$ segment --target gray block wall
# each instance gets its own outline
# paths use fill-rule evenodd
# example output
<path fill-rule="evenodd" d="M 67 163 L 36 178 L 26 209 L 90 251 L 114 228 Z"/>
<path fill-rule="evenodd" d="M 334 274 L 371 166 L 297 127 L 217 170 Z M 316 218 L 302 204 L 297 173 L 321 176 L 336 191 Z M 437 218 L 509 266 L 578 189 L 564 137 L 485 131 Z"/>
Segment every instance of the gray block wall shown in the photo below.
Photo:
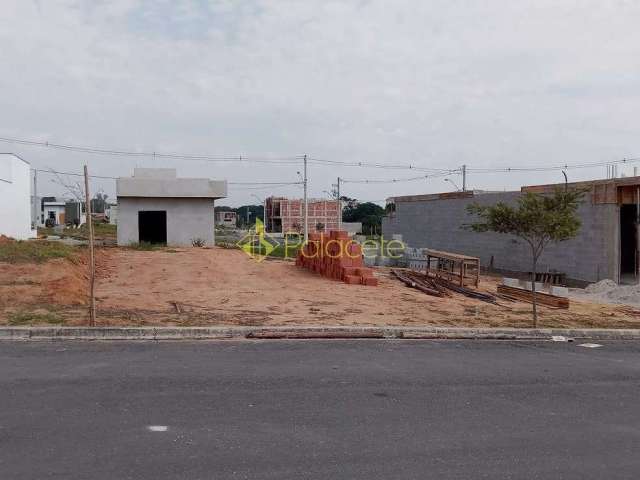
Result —
<path fill-rule="evenodd" d="M 191 246 L 193 239 L 198 238 L 203 239 L 207 245 L 214 246 L 214 200 L 210 198 L 152 198 L 118 197 L 118 224 L 117 235 L 118 245 L 124 246 L 139 242 L 138 217 L 138 211 L 167 211 L 167 244 L 173 246 Z"/>
<path fill-rule="evenodd" d="M 531 256 L 529 244 L 514 236 L 492 233 L 477 233 L 465 230 L 461 227 L 473 221 L 473 217 L 467 213 L 466 206 L 474 202 L 485 205 L 501 202 L 516 205 L 520 192 L 507 192 L 491 194 L 479 194 L 472 198 L 451 199 L 411 202 L 397 201 L 395 215 L 383 219 L 383 235 L 390 239 L 393 234 L 401 234 L 405 243 L 410 247 L 430 248 L 471 255 L 479 257 L 483 266 L 488 266 L 493 256 L 493 267 L 497 269 L 525 272 L 531 271 Z M 619 207 L 614 204 L 593 205 L 587 196 L 579 210 L 582 226 L 579 235 L 574 239 L 548 246 L 538 264 L 538 271 L 555 270 L 566 273 L 569 278 L 592 283 L 605 278 L 618 279 L 619 233 Z"/>

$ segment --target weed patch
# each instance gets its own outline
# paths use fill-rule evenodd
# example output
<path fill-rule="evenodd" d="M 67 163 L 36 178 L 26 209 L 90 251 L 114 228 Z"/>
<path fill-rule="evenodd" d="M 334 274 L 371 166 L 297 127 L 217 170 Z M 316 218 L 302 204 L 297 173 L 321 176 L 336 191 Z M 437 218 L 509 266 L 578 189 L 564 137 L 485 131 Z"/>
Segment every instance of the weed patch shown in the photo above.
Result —
<path fill-rule="evenodd" d="M 13 263 L 40 263 L 57 258 L 72 258 L 76 252 L 76 248 L 59 242 L 41 241 L 32 241 L 26 240 L 24 241 L 13 241 L 0 243 L 0 262 Z"/>
<path fill-rule="evenodd" d="M 37 313 L 39 312 L 16 312 L 9 314 L 8 320 L 8 324 L 12 326 L 19 326 L 39 324 L 61 324 L 64 322 L 63 318 L 55 313 L 51 312 Z"/>

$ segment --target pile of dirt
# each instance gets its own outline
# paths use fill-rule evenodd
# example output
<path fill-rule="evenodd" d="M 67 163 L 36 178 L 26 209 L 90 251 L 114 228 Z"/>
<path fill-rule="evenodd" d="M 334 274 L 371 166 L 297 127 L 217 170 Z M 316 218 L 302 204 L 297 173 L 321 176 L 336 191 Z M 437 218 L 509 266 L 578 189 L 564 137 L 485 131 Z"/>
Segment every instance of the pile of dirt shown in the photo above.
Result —
<path fill-rule="evenodd" d="M 615 289 L 618 287 L 617 283 L 610 279 L 605 279 L 596 283 L 590 284 L 584 289 L 586 293 L 593 294 L 601 294 L 606 293 Z"/>
<path fill-rule="evenodd" d="M 622 304 L 634 306 L 640 306 L 640 285 L 619 285 L 611 279 L 605 279 L 593 284 L 588 285 L 584 290 L 576 289 L 572 289 L 572 297 L 581 300 L 599 303 L 616 304 Z"/>
<path fill-rule="evenodd" d="M 12 243 L 16 241 L 15 239 L 8 237 L 4 235 L 0 235 L 0 245 Z"/>
<path fill-rule="evenodd" d="M 23 305 L 46 304 L 70 306 L 71 305 L 85 305 L 87 301 L 87 266 L 84 258 L 79 256 L 72 259 L 54 259 L 40 264 L 30 263 L 12 264 L 2 263 L 0 270 L 0 307 L 10 307 Z"/>

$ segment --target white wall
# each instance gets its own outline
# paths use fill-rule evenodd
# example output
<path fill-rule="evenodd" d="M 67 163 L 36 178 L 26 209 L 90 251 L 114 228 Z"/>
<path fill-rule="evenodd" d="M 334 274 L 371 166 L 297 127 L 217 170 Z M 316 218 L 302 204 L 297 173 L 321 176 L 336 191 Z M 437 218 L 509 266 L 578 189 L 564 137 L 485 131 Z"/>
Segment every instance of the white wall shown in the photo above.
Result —
<path fill-rule="evenodd" d="M 17 239 L 27 239 L 34 236 L 31 226 L 31 179 L 30 166 L 27 162 L 12 154 L 0 153 L 0 234 Z"/>
<path fill-rule="evenodd" d="M 49 216 L 49 212 L 54 212 L 55 216 L 56 225 L 61 225 L 60 216 L 61 214 L 65 214 L 65 205 L 49 205 L 45 202 L 43 211 L 41 212 L 40 221 L 40 226 L 45 226 L 46 221 Z"/>
<path fill-rule="evenodd" d="M 167 244 L 174 246 L 192 246 L 192 240 L 198 238 L 204 240 L 207 245 L 215 245 L 214 226 L 214 199 L 210 198 L 148 198 L 118 197 L 118 220 L 117 237 L 118 245 L 125 246 L 139 242 L 139 227 L 138 223 L 140 211 L 166 211 L 167 219 Z"/>

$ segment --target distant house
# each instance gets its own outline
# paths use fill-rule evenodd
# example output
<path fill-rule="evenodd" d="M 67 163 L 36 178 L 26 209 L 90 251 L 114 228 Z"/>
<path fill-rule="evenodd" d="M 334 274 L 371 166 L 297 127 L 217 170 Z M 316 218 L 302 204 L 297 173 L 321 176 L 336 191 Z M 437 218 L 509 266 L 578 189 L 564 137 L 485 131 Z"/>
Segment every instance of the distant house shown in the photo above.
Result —
<path fill-rule="evenodd" d="M 36 233 L 32 225 L 33 211 L 33 202 L 31 194 L 31 181 L 30 164 L 15 154 L 7 153 L 0 153 L 0 234 L 17 239 L 26 239 L 35 237 Z"/>
<path fill-rule="evenodd" d="M 214 245 L 214 200 L 226 197 L 227 191 L 227 181 L 216 181 L 205 178 L 177 178 L 176 169 L 157 169 L 135 168 L 133 177 L 117 179 L 118 226 L 117 233 L 118 245 L 127 245 L 133 243 L 143 242 L 182 246 L 190 246 L 196 241 L 201 241 L 208 245 Z"/>
<path fill-rule="evenodd" d="M 39 222 L 40 226 L 46 226 L 48 222 L 51 226 L 60 225 L 65 225 L 66 220 L 66 200 L 50 199 L 44 197 L 41 202 L 41 210 Z"/>
<path fill-rule="evenodd" d="M 342 222 L 340 227 L 342 231 L 343 230 L 348 232 L 350 236 L 363 233 L 362 232 L 362 222 Z"/>
<path fill-rule="evenodd" d="M 65 209 L 65 222 L 68 224 L 77 225 L 81 225 L 86 223 L 86 215 L 85 202 L 81 202 L 76 200 L 70 200 L 66 202 Z"/>
<path fill-rule="evenodd" d="M 270 233 L 277 233 L 300 232 L 304 231 L 304 202 L 300 199 L 290 199 L 282 197 L 268 197 L 265 202 L 266 217 L 265 222 L 266 231 Z M 326 232 L 338 229 L 339 217 L 339 200 L 309 199 L 307 203 L 308 219 L 308 228 L 310 232 Z"/>
<path fill-rule="evenodd" d="M 117 204 L 109 203 L 105 212 L 109 220 L 109 224 L 113 225 L 117 225 L 117 216 L 118 208 Z"/>
<path fill-rule="evenodd" d="M 232 227 L 236 227 L 237 217 L 237 213 L 233 211 L 219 211 L 215 213 L 215 225 L 218 226 Z"/>

